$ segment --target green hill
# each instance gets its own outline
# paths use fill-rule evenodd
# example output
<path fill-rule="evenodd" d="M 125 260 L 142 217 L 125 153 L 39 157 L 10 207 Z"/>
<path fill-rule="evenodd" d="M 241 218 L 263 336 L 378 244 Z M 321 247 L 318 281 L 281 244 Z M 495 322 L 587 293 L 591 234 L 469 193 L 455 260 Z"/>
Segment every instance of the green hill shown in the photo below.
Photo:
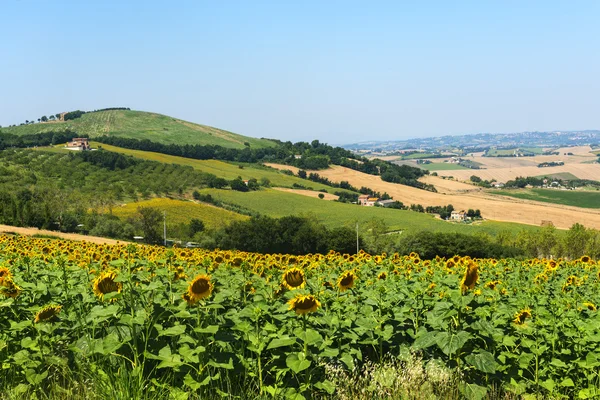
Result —
<path fill-rule="evenodd" d="M 52 131 L 63 131 L 69 129 L 78 133 L 82 136 L 91 138 L 106 135 L 149 140 L 169 144 L 173 143 L 180 144 L 218 145 L 229 148 L 244 148 L 247 142 L 252 148 L 258 148 L 275 146 L 274 142 L 264 139 L 251 138 L 205 125 L 197 124 L 155 113 L 129 110 L 111 110 L 86 113 L 82 117 L 64 122 L 50 122 L 2 128 L 3 132 L 20 135 Z"/>

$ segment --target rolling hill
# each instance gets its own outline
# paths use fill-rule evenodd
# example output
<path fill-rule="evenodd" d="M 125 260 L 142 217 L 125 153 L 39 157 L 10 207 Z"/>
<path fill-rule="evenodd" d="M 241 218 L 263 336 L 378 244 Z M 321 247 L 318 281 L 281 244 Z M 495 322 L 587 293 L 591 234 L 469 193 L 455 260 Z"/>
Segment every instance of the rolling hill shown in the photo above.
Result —
<path fill-rule="evenodd" d="M 3 132 L 19 135 L 53 131 L 63 131 L 69 129 L 90 138 L 106 135 L 117 136 L 138 139 L 144 139 L 169 144 L 173 143 L 184 144 L 218 145 L 229 148 L 244 148 L 247 142 L 253 148 L 273 147 L 275 143 L 269 140 L 248 137 L 212 127 L 198 124 L 155 113 L 129 110 L 110 110 L 87 113 L 79 118 L 63 122 L 49 122 L 2 128 Z"/>

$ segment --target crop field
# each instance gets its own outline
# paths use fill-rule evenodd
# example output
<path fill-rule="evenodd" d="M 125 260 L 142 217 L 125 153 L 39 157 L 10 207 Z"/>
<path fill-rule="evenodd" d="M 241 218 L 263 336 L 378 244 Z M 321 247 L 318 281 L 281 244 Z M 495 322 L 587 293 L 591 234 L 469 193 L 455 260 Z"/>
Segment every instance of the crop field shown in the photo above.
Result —
<path fill-rule="evenodd" d="M 490 157 L 507 156 L 512 155 L 516 152 L 521 153 L 525 153 L 542 154 L 543 149 L 538 147 L 530 147 L 532 148 L 527 148 L 497 149 L 493 148 L 488 151 L 488 156 Z"/>
<path fill-rule="evenodd" d="M 144 139 L 164 143 L 216 145 L 232 148 L 245 148 L 244 142 L 248 142 L 254 148 L 275 146 L 273 142 L 267 140 L 248 137 L 212 127 L 189 122 L 159 114 L 139 111 L 113 110 L 85 114 L 80 118 L 64 122 L 41 123 L 7 128 L 2 128 L 5 132 L 15 134 L 27 134 L 70 129 L 90 138 L 105 135 L 119 136 L 137 139 Z"/>
<path fill-rule="evenodd" d="M 591 208 L 596 209 L 600 208 L 600 191 L 565 190 L 545 189 L 529 189 L 527 190 L 503 190 L 496 193 L 516 198 L 532 200 L 550 203 L 586 208 Z"/>
<path fill-rule="evenodd" d="M 536 176 L 536 178 L 548 178 L 552 179 L 571 180 L 577 180 L 578 178 L 574 175 L 568 172 L 561 172 L 563 173 L 547 174 Z"/>
<path fill-rule="evenodd" d="M 198 219 L 203 221 L 207 228 L 217 228 L 228 224 L 235 221 L 248 219 L 248 217 L 223 209 L 201 203 L 195 203 L 191 201 L 186 201 L 163 198 L 155 198 L 153 199 L 129 203 L 121 206 L 117 206 L 113 208 L 113 214 L 121 218 L 127 218 L 137 214 L 137 207 L 152 207 L 157 209 L 162 212 L 166 210 L 167 216 L 167 224 L 173 224 L 188 223 L 192 219 Z"/>
<path fill-rule="evenodd" d="M 464 166 L 452 163 L 438 163 L 434 162 L 431 164 L 423 164 L 413 165 L 418 167 L 419 168 L 431 171 L 442 171 L 461 170 L 465 170 L 469 168 L 464 167 Z"/>
<path fill-rule="evenodd" d="M 170 164 L 177 164 L 190 166 L 197 170 L 213 174 L 219 177 L 230 180 L 240 176 L 244 179 L 249 179 L 254 178 L 260 181 L 261 178 L 268 178 L 272 186 L 287 187 L 291 187 L 295 184 L 311 188 L 315 190 L 326 190 L 331 193 L 336 191 L 351 192 L 347 190 L 331 187 L 323 184 L 302 179 L 298 177 L 285 174 L 276 169 L 253 164 L 248 164 L 240 163 L 234 164 L 216 160 L 198 160 L 182 157 L 168 155 L 160 153 L 126 149 L 109 145 L 91 142 L 94 148 L 100 146 L 105 150 L 133 156 L 137 158 L 155 161 Z"/>
<path fill-rule="evenodd" d="M 457 209 L 480 209 L 484 218 L 498 221 L 534 225 L 539 226 L 545 220 L 551 221 L 557 228 L 568 229 L 575 223 L 579 223 L 591 228 L 600 229 L 600 211 L 587 209 L 579 209 L 567 208 L 562 205 L 549 203 L 545 204 L 528 202 L 527 200 L 504 198 L 484 192 L 454 193 L 450 196 L 441 191 L 437 193 L 427 191 L 404 185 L 382 181 L 380 177 L 367 174 L 347 168 L 334 166 L 328 169 L 319 171 L 320 175 L 329 179 L 333 182 L 345 180 L 356 187 L 367 186 L 382 193 L 386 192 L 394 198 L 408 205 L 413 204 L 420 204 L 424 206 L 437 206 L 451 204 Z M 474 171 L 453 171 L 452 174 L 467 172 L 466 180 L 472 175 L 479 175 L 489 170 Z M 279 164 L 279 169 L 287 167 Z M 277 163 L 269 165 L 276 167 Z"/>
<path fill-rule="evenodd" d="M 0 395 L 18 398 L 100 398 L 173 398 L 179 399 L 226 398 L 344 399 L 410 398 L 427 393 L 433 398 L 482 399 L 493 392 L 526 398 L 596 398 L 600 392 L 599 355 L 600 320 L 596 304 L 600 281 L 598 264 L 586 256 L 574 261 L 535 259 L 525 261 L 461 258 L 422 260 L 416 255 L 343 255 L 335 253 L 298 256 L 119 245 L 113 246 L 20 237 L 0 236 L 0 352 L 3 362 L 0 372 Z M 418 359 L 406 373 L 409 359 Z"/>
<path fill-rule="evenodd" d="M 354 226 L 357 221 L 362 229 L 366 229 L 369 222 L 376 218 L 383 219 L 391 230 L 402 230 L 408 232 L 415 232 L 423 230 L 446 232 L 457 232 L 468 233 L 485 232 L 494 235 L 501 231 L 517 232 L 523 229 L 538 229 L 527 225 L 488 221 L 478 224 L 457 224 L 437 219 L 432 215 L 405 210 L 400 210 L 378 207 L 367 207 L 350 204 L 311 198 L 293 193 L 287 193 L 275 190 L 264 190 L 245 193 L 229 190 L 204 189 L 200 191 L 224 202 L 238 205 L 261 214 L 273 217 L 280 217 L 292 215 L 311 215 L 315 217 L 322 223 L 329 227 L 346 226 Z"/>

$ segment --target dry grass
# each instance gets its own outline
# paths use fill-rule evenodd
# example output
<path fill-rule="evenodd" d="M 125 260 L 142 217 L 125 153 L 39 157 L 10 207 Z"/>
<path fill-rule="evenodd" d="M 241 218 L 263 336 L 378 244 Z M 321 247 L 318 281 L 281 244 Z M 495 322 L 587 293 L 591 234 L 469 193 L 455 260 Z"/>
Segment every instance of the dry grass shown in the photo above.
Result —
<path fill-rule="evenodd" d="M 501 196 L 497 196 L 484 192 L 452 193 L 454 194 L 434 193 L 407 186 L 382 181 L 379 176 L 368 175 L 351 169 L 337 166 L 325 170 L 317 171 L 321 176 L 326 177 L 335 183 L 344 180 L 357 187 L 366 186 L 382 193 L 387 192 L 396 200 L 401 201 L 405 204 L 420 204 L 424 206 L 435 206 L 451 204 L 457 209 L 480 209 L 484 218 L 498 221 L 513 222 L 540 226 L 543 220 L 550 220 L 557 228 L 568 229 L 575 223 L 580 223 L 588 227 L 600 229 L 600 211 L 511 198 Z M 271 166 L 289 170 L 289 166 L 272 164 Z"/>
<path fill-rule="evenodd" d="M 85 241 L 100 244 L 110 244 L 112 245 L 120 243 L 125 243 L 125 241 L 120 241 L 106 238 L 70 233 L 66 233 L 46 230 L 42 230 L 35 228 L 27 228 L 4 225 L 0 225 L 0 234 L 16 234 L 29 236 L 38 235 L 51 236 L 63 239 L 79 241 Z"/>

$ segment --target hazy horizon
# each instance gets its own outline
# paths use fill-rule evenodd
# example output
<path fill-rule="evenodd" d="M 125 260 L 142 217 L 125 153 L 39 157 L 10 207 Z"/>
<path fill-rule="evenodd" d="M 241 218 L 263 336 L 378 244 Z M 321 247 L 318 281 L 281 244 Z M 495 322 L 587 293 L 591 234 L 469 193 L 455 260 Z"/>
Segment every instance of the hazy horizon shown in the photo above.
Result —
<path fill-rule="evenodd" d="M 0 36 L 11 39 L 0 42 L 2 89 L 0 100 L 0 125 L 6 126 L 64 111 L 119 107 L 156 112 L 250 136 L 294 141 L 315 139 L 336 144 L 469 134 L 600 129 L 598 63 L 600 2 L 586 1 L 570 4 L 559 2 L 505 2 L 497 4 L 431 2 L 427 5 L 387 2 L 365 5 L 358 2 L 249 3 L 235 2 L 224 4 L 184 1 L 166 6 L 157 1 L 99 2 L 56 1 L 50 4 L 40 0 L 25 1 L 5 1 Z"/>

